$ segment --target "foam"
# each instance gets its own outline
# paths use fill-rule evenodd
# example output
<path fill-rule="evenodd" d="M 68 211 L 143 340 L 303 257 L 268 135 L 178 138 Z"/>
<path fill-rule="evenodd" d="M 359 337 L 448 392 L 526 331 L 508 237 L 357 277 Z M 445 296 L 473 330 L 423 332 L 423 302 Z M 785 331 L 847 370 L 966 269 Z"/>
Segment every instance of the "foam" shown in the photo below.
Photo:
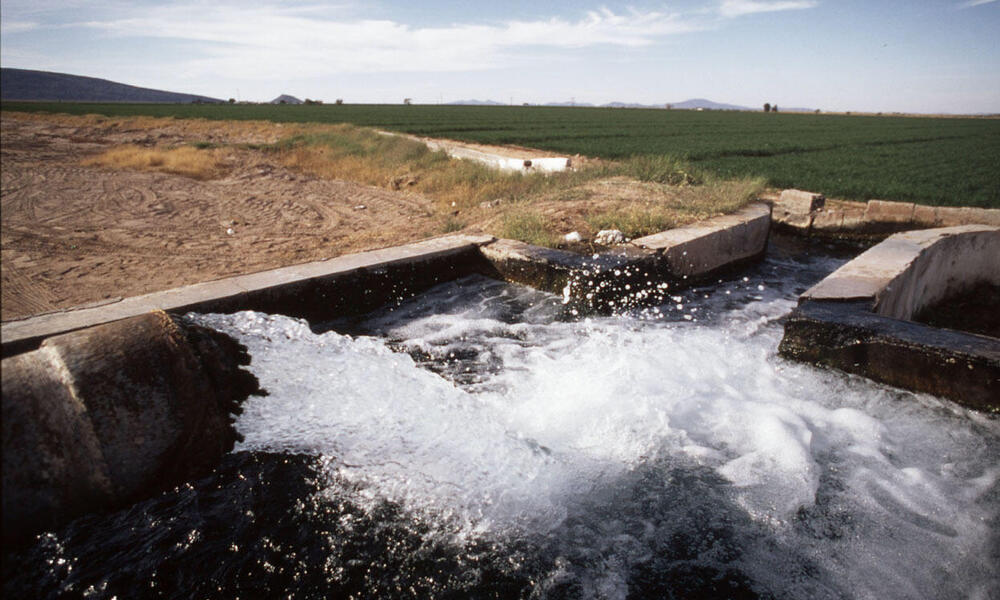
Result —
<path fill-rule="evenodd" d="M 552 310 L 533 313 L 529 323 L 514 323 L 489 297 L 504 294 L 507 301 L 529 292 L 485 288 L 475 302 L 428 302 L 403 309 L 370 325 L 388 339 L 312 333 L 305 323 L 284 317 L 245 313 L 196 317 L 236 336 L 251 349 L 253 371 L 271 395 L 248 401 L 237 423 L 245 449 L 305 452 L 325 457 L 331 473 L 358 486 L 360 496 L 397 501 L 409 510 L 459 524 L 460 535 L 558 532 L 589 498 L 664 460 L 674 469 L 706 469 L 720 478 L 716 488 L 749 520 L 740 531 L 749 539 L 741 565 L 763 585 L 798 595 L 847 586 L 852 597 L 983 596 L 998 580 L 989 549 L 997 540 L 989 525 L 998 518 L 1000 428 L 995 418 L 965 411 L 947 402 L 784 361 L 774 355 L 781 329 L 774 321 L 793 306 L 788 288 L 752 281 L 734 284 L 755 294 L 736 307 L 724 288 L 707 300 L 692 292 L 682 300 L 687 308 L 700 308 L 699 323 L 619 317 L 572 322 L 555 321 L 556 296 L 544 300 Z M 463 387 L 455 374 L 445 377 L 421 367 L 409 354 L 390 350 L 398 346 L 463 370 L 476 365 L 492 365 Z M 597 588 L 620 591 L 630 558 L 617 557 L 623 566 L 594 575 Z M 751 542 L 767 535 L 800 558 L 783 562 L 772 545 Z M 822 564 L 811 576 L 825 584 L 802 584 L 803 563 Z M 643 547 L 642 536 L 632 531 L 630 541 Z"/>

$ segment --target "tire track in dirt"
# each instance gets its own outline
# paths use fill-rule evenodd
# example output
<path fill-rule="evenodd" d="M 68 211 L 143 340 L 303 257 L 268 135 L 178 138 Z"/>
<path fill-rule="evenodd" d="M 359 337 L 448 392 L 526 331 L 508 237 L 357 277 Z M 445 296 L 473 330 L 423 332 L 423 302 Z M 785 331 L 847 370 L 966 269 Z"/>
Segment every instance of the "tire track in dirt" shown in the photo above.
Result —
<path fill-rule="evenodd" d="M 115 170 L 80 165 L 83 159 L 106 148 L 109 143 L 189 143 L 210 139 L 223 144 L 233 140 L 259 143 L 262 135 L 274 137 L 273 132 L 257 133 L 234 129 L 230 136 L 223 126 L 180 121 L 149 128 L 88 123 L 82 118 L 72 127 L 57 122 L 63 117 L 12 118 L 5 114 L 1 120 L 3 173 L 0 183 L 2 266 L 2 320 L 7 320 L 117 297 L 141 294 L 182 285 L 422 239 L 441 232 L 429 199 L 414 193 L 391 191 L 350 182 L 319 179 L 289 171 L 264 152 L 234 147 L 227 159 L 231 170 L 221 179 L 202 181 L 164 173 Z"/>

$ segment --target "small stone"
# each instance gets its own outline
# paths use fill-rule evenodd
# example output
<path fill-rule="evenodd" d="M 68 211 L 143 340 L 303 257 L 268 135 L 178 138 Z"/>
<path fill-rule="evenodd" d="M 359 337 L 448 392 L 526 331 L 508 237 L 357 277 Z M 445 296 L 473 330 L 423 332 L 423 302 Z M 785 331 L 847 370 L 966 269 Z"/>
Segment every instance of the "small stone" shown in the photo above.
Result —
<path fill-rule="evenodd" d="M 603 230 L 599 231 L 594 241 L 598 244 L 607 246 L 625 243 L 625 236 L 623 232 L 619 230 L 614 229 L 610 230 Z"/>
<path fill-rule="evenodd" d="M 569 233 L 564 236 L 565 241 L 571 243 L 582 242 L 582 235 L 578 232 L 574 231 L 574 232 Z"/>
<path fill-rule="evenodd" d="M 230 227 L 226 231 L 227 235 L 232 235 L 235 233 L 234 229 Z"/>

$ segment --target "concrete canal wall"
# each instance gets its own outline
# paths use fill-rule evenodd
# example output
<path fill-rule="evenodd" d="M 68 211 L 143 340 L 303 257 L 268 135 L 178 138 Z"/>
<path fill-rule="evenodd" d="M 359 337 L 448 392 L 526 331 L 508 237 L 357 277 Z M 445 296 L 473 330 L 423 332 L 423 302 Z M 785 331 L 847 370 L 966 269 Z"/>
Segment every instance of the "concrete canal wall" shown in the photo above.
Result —
<path fill-rule="evenodd" d="M 800 304 L 787 319 L 779 352 L 787 357 L 842 370 L 900 387 L 946 397 L 966 406 L 992 412 L 1000 411 L 1000 339 L 925 325 L 911 321 L 918 312 L 983 283 L 1000 285 L 1000 228 L 979 224 L 896 234 L 846 264 L 800 297 Z"/>

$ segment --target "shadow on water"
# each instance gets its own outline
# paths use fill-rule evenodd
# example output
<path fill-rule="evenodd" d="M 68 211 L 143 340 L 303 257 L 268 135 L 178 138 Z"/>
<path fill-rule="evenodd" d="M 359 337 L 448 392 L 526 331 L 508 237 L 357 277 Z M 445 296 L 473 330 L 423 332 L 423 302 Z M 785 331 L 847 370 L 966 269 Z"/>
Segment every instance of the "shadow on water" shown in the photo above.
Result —
<path fill-rule="evenodd" d="M 117 513 L 81 518 L 59 532 L 42 534 L 30 548 L 4 555 L 4 597 L 71 598 L 75 597 L 248 598 L 432 598 L 767 598 L 773 596 L 742 569 L 746 549 L 768 544 L 773 559 L 801 563 L 803 573 L 811 568 L 807 561 L 756 530 L 749 516 L 727 499 L 722 481 L 709 469 L 672 465 L 670 459 L 647 462 L 571 507 L 565 521 L 552 531 L 541 533 L 514 532 L 458 541 L 437 524 L 431 525 L 386 501 L 373 510 L 355 505 L 349 486 L 333 486 L 317 494 L 322 476 L 316 457 L 241 452 L 230 455 L 213 475 Z M 812 597 L 840 597 L 834 590 L 813 589 Z"/>

